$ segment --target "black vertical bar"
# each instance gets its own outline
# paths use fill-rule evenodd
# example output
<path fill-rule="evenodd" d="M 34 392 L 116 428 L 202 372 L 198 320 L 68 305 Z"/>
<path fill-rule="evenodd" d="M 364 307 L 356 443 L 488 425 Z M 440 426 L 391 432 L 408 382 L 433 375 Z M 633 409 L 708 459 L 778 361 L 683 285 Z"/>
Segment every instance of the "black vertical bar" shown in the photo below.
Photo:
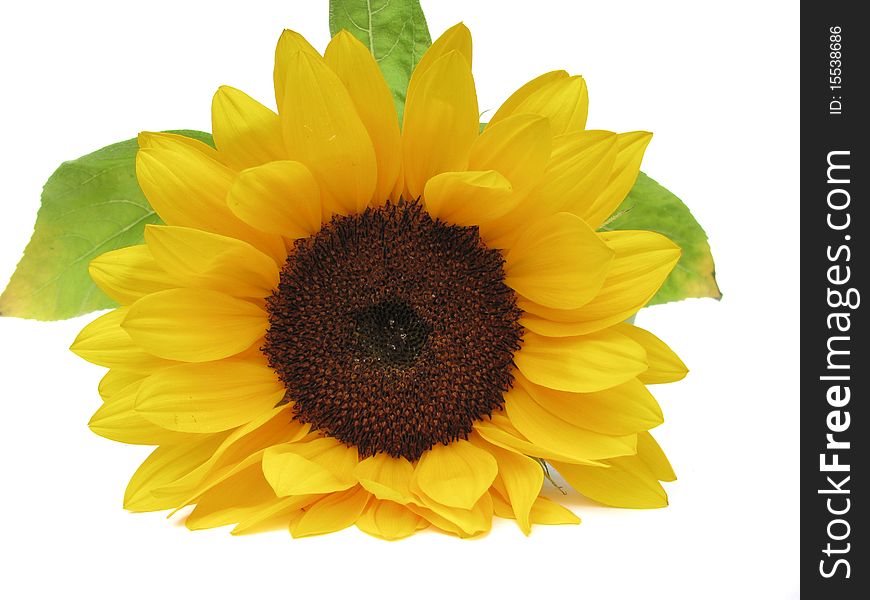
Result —
<path fill-rule="evenodd" d="M 867 490 L 867 411 L 870 364 L 863 293 L 870 264 L 867 246 L 870 166 L 867 160 L 869 128 L 863 113 L 870 110 L 867 89 L 869 23 L 859 15 L 864 3 L 818 2 L 802 3 L 801 38 L 801 369 L 801 587 L 804 598 L 870 598 L 870 581 L 866 530 Z"/>

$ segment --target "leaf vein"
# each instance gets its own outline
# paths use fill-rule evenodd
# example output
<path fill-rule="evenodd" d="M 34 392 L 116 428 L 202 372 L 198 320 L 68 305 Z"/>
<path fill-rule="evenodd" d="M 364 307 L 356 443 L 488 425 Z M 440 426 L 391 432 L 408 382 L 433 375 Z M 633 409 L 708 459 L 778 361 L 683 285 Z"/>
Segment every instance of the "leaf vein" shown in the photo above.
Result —
<path fill-rule="evenodd" d="M 386 0 L 382 6 L 371 13 L 373 15 L 375 15 L 381 12 L 387 8 L 388 8 L 391 3 L 391 0 Z"/>
<path fill-rule="evenodd" d="M 370 52 L 374 58 L 375 57 L 374 38 L 374 30 L 372 25 L 372 21 L 373 15 L 371 5 L 371 0 L 366 0 L 368 22 L 369 42 L 369 46 Z"/>
<path fill-rule="evenodd" d="M 345 13 L 349 21 L 352 25 L 358 29 L 363 32 L 368 33 L 370 32 L 370 30 L 363 27 L 355 22 L 353 18 L 350 14 L 346 8 L 345 9 Z"/>
<path fill-rule="evenodd" d="M 402 27 L 398 34 L 394 43 L 384 55 L 379 58 L 375 55 L 375 61 L 380 62 L 389 57 L 398 45 L 408 23 L 407 20 L 402 26 Z"/>
<path fill-rule="evenodd" d="M 97 243 L 88 251 L 80 255 L 67 264 L 67 268 L 77 264 L 82 260 L 95 252 L 95 250 L 125 233 L 146 219 L 155 214 L 152 209 L 145 215 L 122 229 L 113 235 Z M 58 280 L 64 275 L 66 271 L 62 271 L 53 276 L 31 292 L 31 296 L 36 294 Z"/>
<path fill-rule="evenodd" d="M 145 213 L 149 212 L 154 215 L 154 211 L 149 209 L 148 207 L 136 202 L 124 199 L 111 199 L 105 201 L 99 202 L 85 206 L 76 207 L 55 216 L 52 220 L 60 220 L 60 219 L 76 212 L 91 210 L 103 205 L 114 204 L 127 204 L 142 210 Z"/>

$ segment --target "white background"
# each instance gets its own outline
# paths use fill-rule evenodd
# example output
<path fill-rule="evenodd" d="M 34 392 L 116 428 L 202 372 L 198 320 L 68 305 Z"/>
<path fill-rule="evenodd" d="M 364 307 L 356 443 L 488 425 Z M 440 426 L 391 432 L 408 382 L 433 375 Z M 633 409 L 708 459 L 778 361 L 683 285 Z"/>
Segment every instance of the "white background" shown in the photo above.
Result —
<path fill-rule="evenodd" d="M 95 389 L 102 370 L 75 358 L 66 348 L 91 316 L 54 324 L 0 318 L 0 457 L 2 461 L 0 597 L 33 598 L 60 594 L 91 598 L 376 597 L 465 598 L 480 594 L 509 598 L 783 598 L 798 596 L 798 265 L 798 12 L 796 3 L 737 0 L 722 6 L 695 2 L 483 2 L 423 0 L 433 36 L 462 19 L 473 31 L 475 71 L 481 109 L 495 109 L 514 88 L 541 72 L 561 67 L 586 76 L 590 90 L 590 128 L 655 131 L 643 168 L 683 198 L 710 234 L 724 300 L 689 301 L 642 311 L 638 322 L 666 339 L 693 370 L 685 381 L 656 389 L 667 419 L 657 433 L 681 478 L 667 487 L 672 506 L 655 512 L 607 509 L 570 497 L 584 521 L 579 527 L 537 527 L 528 539 L 510 522 L 499 521 L 487 537 L 469 542 L 428 532 L 397 544 L 378 541 L 354 530 L 299 541 L 282 532 L 235 538 L 226 529 L 192 533 L 160 514 L 128 514 L 120 507 L 126 480 L 149 449 L 118 444 L 92 435 L 85 424 L 100 402 Z M 209 128 L 210 98 L 218 84 L 232 84 L 271 104 L 273 48 L 282 27 L 298 29 L 322 51 L 328 40 L 326 0 L 269 2 L 82 1 L 14 3 L 4 8 L 0 29 L 0 287 L 6 284 L 32 231 L 42 184 L 59 163 L 148 129 Z"/>

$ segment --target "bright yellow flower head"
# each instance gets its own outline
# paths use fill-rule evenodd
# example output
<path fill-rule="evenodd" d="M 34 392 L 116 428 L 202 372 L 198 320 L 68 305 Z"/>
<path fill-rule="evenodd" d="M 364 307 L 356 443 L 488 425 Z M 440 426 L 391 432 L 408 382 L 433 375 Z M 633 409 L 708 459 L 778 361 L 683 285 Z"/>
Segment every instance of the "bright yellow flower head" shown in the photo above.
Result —
<path fill-rule="evenodd" d="M 432 45 L 412 74 L 401 130 L 389 90 L 368 50 L 346 32 L 336 35 L 322 57 L 300 35 L 286 30 L 278 43 L 275 64 L 277 114 L 234 88 L 219 88 L 212 107 L 215 148 L 177 135 L 142 133 L 136 171 L 143 192 L 166 225 L 147 227 L 144 245 L 109 252 L 90 264 L 93 280 L 122 306 L 87 325 L 72 347 L 77 354 L 110 370 L 99 386 L 104 403 L 89 423 L 96 434 L 127 443 L 160 445 L 132 477 L 124 501 L 129 510 L 148 511 L 196 505 L 186 524 L 196 529 L 236 523 L 235 534 L 286 526 L 295 537 L 324 533 L 354 525 L 386 540 L 404 537 L 429 526 L 467 538 L 490 529 L 493 514 L 514 519 L 526 534 L 533 523 L 574 523 L 574 514 L 540 495 L 547 461 L 580 493 L 609 505 L 656 508 L 668 502 L 659 481 L 674 479 L 669 463 L 648 431 L 662 422 L 661 411 L 644 384 L 679 380 L 687 370 L 659 338 L 624 321 L 647 303 L 679 259 L 679 249 L 662 235 L 645 231 L 596 231 L 619 205 L 635 181 L 650 134 L 584 130 L 588 99 L 584 79 L 557 70 L 532 80 L 508 98 L 480 134 L 468 29 L 457 24 Z"/>

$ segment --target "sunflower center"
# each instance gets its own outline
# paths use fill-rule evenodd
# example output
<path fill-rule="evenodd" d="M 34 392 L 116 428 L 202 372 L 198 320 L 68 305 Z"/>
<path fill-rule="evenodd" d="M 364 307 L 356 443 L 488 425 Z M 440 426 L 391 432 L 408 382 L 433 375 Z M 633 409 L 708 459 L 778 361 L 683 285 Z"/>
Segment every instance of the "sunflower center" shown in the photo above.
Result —
<path fill-rule="evenodd" d="M 347 444 L 356 446 L 363 457 L 380 452 L 413 460 L 435 445 L 467 437 L 475 423 L 503 406 L 503 395 L 512 385 L 511 365 L 522 336 L 515 294 L 504 282 L 504 259 L 499 251 L 485 247 L 474 227 L 453 226 L 432 219 L 418 203 L 399 202 L 352 216 L 335 217 L 314 236 L 296 241 L 283 268 L 278 288 L 267 301 L 270 323 L 263 351 L 288 390 L 296 418 Z"/>
<path fill-rule="evenodd" d="M 387 300 L 360 310 L 354 316 L 356 327 L 354 334 L 358 347 L 358 355 L 392 367 L 410 367 L 415 362 L 428 338 L 431 329 L 405 301 Z"/>

